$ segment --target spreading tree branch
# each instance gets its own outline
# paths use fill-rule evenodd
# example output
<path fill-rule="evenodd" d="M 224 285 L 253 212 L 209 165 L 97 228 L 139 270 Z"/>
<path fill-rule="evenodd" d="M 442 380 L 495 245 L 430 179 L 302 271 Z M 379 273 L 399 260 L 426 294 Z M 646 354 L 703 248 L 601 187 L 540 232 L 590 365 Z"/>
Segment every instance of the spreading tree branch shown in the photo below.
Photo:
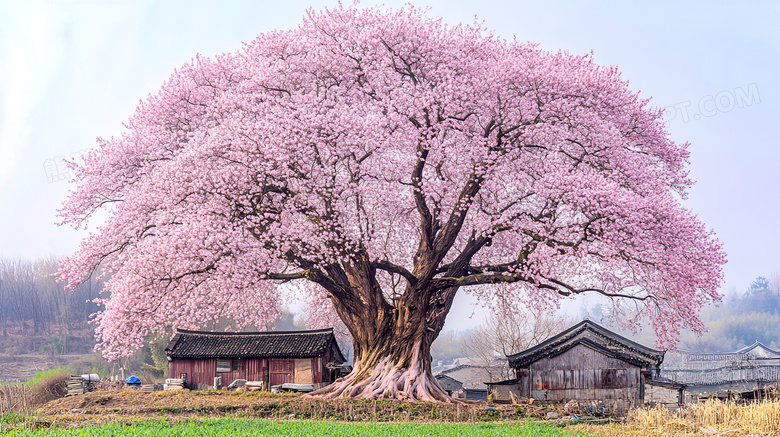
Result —
<path fill-rule="evenodd" d="M 397 274 L 405 278 L 411 286 L 415 286 L 418 281 L 417 277 L 403 267 L 390 262 L 385 260 L 377 260 L 373 262 L 374 267 L 391 273 Z"/>

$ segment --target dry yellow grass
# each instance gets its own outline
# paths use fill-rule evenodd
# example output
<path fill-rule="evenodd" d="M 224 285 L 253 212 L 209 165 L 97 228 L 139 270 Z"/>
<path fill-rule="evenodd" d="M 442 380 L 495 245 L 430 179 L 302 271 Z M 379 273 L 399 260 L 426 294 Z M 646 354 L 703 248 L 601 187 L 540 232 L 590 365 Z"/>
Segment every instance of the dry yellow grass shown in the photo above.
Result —
<path fill-rule="evenodd" d="M 747 436 L 780 436 L 780 400 L 768 400 L 746 404 L 711 400 L 702 403 L 690 405 L 684 410 L 672 413 L 661 407 L 650 409 L 638 409 L 631 411 L 624 423 L 618 425 L 581 427 L 581 431 L 611 436 L 726 436 L 730 437 Z"/>

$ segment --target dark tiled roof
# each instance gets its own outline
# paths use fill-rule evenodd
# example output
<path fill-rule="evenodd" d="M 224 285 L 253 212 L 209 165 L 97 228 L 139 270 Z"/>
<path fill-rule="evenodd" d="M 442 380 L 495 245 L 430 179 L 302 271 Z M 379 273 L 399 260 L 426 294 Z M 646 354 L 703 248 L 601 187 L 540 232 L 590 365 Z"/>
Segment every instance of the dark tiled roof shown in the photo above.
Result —
<path fill-rule="evenodd" d="M 334 337 L 332 328 L 318 330 L 302 331 L 242 332 L 210 332 L 178 330 L 165 349 L 168 356 L 172 358 L 237 358 L 260 357 L 285 357 L 296 358 L 315 357 L 323 355 L 331 345 L 338 351 L 339 358 L 343 358 Z"/>
<path fill-rule="evenodd" d="M 439 374 L 434 377 L 445 390 L 460 390 L 463 386 L 462 382 L 455 379 L 446 375 Z"/>
<path fill-rule="evenodd" d="M 557 356 L 579 344 L 583 344 L 611 357 L 616 358 L 639 367 L 657 368 L 663 360 L 664 352 L 652 349 L 641 345 L 617 334 L 591 321 L 586 320 L 535 346 L 519 353 L 508 356 L 510 366 L 515 368 L 525 367 L 538 360 L 544 358 Z"/>
<path fill-rule="evenodd" d="M 512 379 L 494 382 L 486 382 L 484 383 L 488 386 L 506 385 L 515 386 L 519 384 L 519 380 L 515 378 L 516 379 Z"/>

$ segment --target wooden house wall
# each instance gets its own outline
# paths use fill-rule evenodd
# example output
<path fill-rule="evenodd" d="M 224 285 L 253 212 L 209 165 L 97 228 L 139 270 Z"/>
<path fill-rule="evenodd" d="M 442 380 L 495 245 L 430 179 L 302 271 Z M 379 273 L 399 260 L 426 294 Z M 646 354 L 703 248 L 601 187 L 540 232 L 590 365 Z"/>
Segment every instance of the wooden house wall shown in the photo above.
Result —
<path fill-rule="evenodd" d="M 314 385 L 315 384 L 323 382 L 324 373 L 328 371 L 324 367 L 323 361 L 322 357 L 315 357 L 311 359 L 312 377 Z"/>
<path fill-rule="evenodd" d="M 334 341 L 321 357 L 316 358 L 318 361 L 315 366 L 314 362 L 312 366 L 315 371 L 315 377 L 314 375 L 315 384 L 322 386 L 332 383 L 335 378 L 333 376 L 330 369 L 327 368 L 327 363 L 337 360 L 341 361 L 341 357 L 336 352 L 337 343 Z"/>
<path fill-rule="evenodd" d="M 296 384 L 314 384 L 313 375 L 313 371 L 312 360 L 309 358 L 302 358 L 300 359 L 295 359 L 295 366 L 293 379 Z"/>
<path fill-rule="evenodd" d="M 244 378 L 248 381 L 268 381 L 269 369 L 269 360 L 264 358 L 249 358 L 240 360 L 244 363 Z"/>
<path fill-rule="evenodd" d="M 530 365 L 528 369 L 518 369 L 517 376 L 520 384 L 527 383 L 527 389 L 520 387 L 521 396 L 528 392 L 534 399 L 554 401 L 580 400 L 633 399 L 638 400 L 640 396 L 640 371 L 638 367 L 617 359 L 609 357 L 595 350 L 580 344 L 557 356 L 538 360 Z"/>
<path fill-rule="evenodd" d="M 288 359 L 277 358 L 269 360 L 269 364 L 270 380 L 269 385 L 272 386 L 287 383 L 294 383 L 295 361 L 294 359 Z"/>
<path fill-rule="evenodd" d="M 268 360 L 264 358 L 243 358 L 238 361 L 239 365 L 238 367 L 230 372 L 223 372 L 216 375 L 218 376 L 222 376 L 222 386 L 227 386 L 237 379 L 245 379 L 248 381 L 268 381 Z"/>
<path fill-rule="evenodd" d="M 531 398 L 530 367 L 522 367 L 516 369 L 516 378 L 518 381 L 518 389 L 520 396 L 527 398 Z"/>
<path fill-rule="evenodd" d="M 178 378 L 181 373 L 186 373 L 188 387 L 195 389 L 208 389 L 212 387 L 216 376 L 222 376 L 222 385 L 226 386 L 238 379 L 245 379 L 249 381 L 265 381 L 269 386 L 285 383 L 314 384 L 320 386 L 331 382 L 330 372 L 326 367 L 327 361 L 320 357 L 311 358 L 241 358 L 238 367 L 230 372 L 216 372 L 216 359 L 188 359 L 176 358 L 169 362 L 169 377 Z"/>
<path fill-rule="evenodd" d="M 169 378 L 179 378 L 182 373 L 187 373 L 186 379 L 188 387 L 198 389 L 205 389 L 213 386 L 213 379 L 216 375 L 216 360 L 212 358 L 204 359 L 173 359 L 169 364 Z"/>

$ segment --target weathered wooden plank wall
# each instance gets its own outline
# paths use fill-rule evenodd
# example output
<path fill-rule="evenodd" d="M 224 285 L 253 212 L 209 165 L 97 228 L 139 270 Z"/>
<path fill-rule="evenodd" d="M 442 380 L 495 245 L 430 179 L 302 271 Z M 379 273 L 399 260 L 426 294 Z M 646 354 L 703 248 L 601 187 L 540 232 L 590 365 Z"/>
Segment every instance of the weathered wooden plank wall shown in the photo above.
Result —
<path fill-rule="evenodd" d="M 264 381 L 268 384 L 268 360 L 264 358 L 248 358 L 244 360 L 245 379 L 248 381 Z"/>
<path fill-rule="evenodd" d="M 527 377 L 522 369 L 517 369 L 521 395 L 524 395 L 523 382 L 528 381 L 530 397 L 541 400 L 564 401 L 573 399 L 588 400 L 623 399 L 639 399 L 640 369 L 621 360 L 609 357 L 586 346 L 581 344 L 555 357 L 540 359 L 529 366 Z"/>
<path fill-rule="evenodd" d="M 169 363 L 169 377 L 174 378 L 179 378 L 182 373 L 186 373 L 187 384 L 190 388 L 201 389 L 205 389 L 213 386 L 213 379 L 216 375 L 216 359 L 176 359 Z"/>
<path fill-rule="evenodd" d="M 516 378 L 518 381 L 518 387 L 520 396 L 525 397 L 531 397 L 531 386 L 530 371 L 529 367 L 516 368 Z"/>
<path fill-rule="evenodd" d="M 217 373 L 216 359 L 175 359 L 169 363 L 169 376 L 178 378 L 181 373 L 186 373 L 188 385 L 195 389 L 207 389 L 213 387 L 214 377 L 222 376 L 222 386 L 226 386 L 238 379 L 245 379 L 249 381 L 264 381 L 270 385 L 289 383 L 311 384 L 330 383 L 330 371 L 325 367 L 326 363 L 321 357 L 299 359 L 287 358 L 246 358 L 230 362 L 239 365 L 229 372 L 223 372 Z"/>
<path fill-rule="evenodd" d="M 325 382 L 329 382 L 330 381 L 325 381 L 327 369 L 324 368 L 322 357 L 315 357 L 311 358 L 312 378 L 314 384 Z"/>
<path fill-rule="evenodd" d="M 277 358 L 269 360 L 270 386 L 286 383 L 294 383 L 295 361 L 294 359 L 282 359 Z"/>

